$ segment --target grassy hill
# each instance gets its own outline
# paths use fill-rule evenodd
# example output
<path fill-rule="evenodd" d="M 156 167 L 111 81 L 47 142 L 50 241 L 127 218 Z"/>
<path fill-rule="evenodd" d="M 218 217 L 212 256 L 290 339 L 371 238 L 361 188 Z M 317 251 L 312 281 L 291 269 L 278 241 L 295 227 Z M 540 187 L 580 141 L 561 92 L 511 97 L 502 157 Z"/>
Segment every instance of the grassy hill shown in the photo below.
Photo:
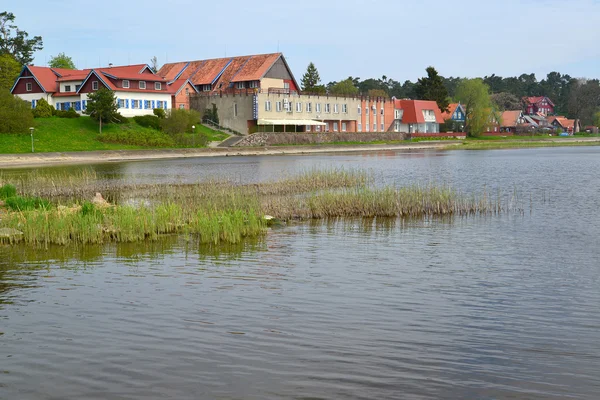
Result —
<path fill-rule="evenodd" d="M 113 124 L 103 125 L 103 136 L 99 135 L 97 122 L 89 117 L 83 116 L 79 118 L 72 119 L 55 117 L 49 118 L 40 118 L 35 120 L 34 142 L 35 152 L 55 152 L 78 151 L 107 150 L 142 149 L 173 147 L 204 147 L 203 143 L 213 141 L 220 141 L 226 139 L 227 135 L 200 125 L 196 127 L 196 134 L 181 134 L 179 145 L 162 132 L 154 129 L 140 126 L 132 119 L 123 124 Z M 0 154 L 21 153 L 31 153 L 31 138 L 28 131 L 22 135 L 0 134 Z M 121 143 L 131 137 L 142 138 L 166 138 L 170 144 L 159 146 Z M 119 138 L 121 142 L 117 143 L 115 138 Z M 144 142 L 138 139 L 138 143 Z"/>

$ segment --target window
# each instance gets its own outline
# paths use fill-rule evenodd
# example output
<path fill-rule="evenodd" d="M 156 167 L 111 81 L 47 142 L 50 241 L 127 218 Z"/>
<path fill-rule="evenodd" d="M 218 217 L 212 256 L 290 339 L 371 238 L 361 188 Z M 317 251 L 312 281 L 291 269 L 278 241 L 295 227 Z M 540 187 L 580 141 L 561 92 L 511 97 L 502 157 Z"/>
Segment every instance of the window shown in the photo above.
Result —
<path fill-rule="evenodd" d="M 367 106 L 365 109 L 365 115 L 369 115 L 369 109 Z"/>
<path fill-rule="evenodd" d="M 358 123 L 357 127 L 357 131 L 360 132 L 362 132 L 362 124 L 360 123 Z"/>
<path fill-rule="evenodd" d="M 244 89 L 245 87 L 245 82 L 237 82 L 236 85 L 237 89 Z"/>
<path fill-rule="evenodd" d="M 76 92 L 79 91 L 80 87 L 81 89 L 81 84 L 77 84 L 79 85 L 75 85 L 75 90 Z"/>
<path fill-rule="evenodd" d="M 151 101 L 146 100 L 145 102 L 144 100 L 144 108 L 146 109 L 150 109 L 151 107 Z"/>
<path fill-rule="evenodd" d="M 400 110 L 396 109 L 395 112 L 395 119 L 400 119 Z"/>
<path fill-rule="evenodd" d="M 347 128 L 347 124 L 346 122 L 342 122 L 342 132 L 346 132 Z"/>
<path fill-rule="evenodd" d="M 98 81 L 93 81 L 92 84 L 92 90 L 98 90 Z"/>
<path fill-rule="evenodd" d="M 330 113 L 331 109 L 330 110 L 330 105 L 331 104 L 327 103 L 325 105 L 325 113 Z"/>
<path fill-rule="evenodd" d="M 211 85 L 209 84 L 203 85 L 203 91 L 205 91 L 206 92 L 211 90 Z"/>
<path fill-rule="evenodd" d="M 162 86 L 160 82 L 155 82 L 155 90 L 161 90 L 162 88 Z"/>
<path fill-rule="evenodd" d="M 399 132 L 400 128 L 400 121 L 396 121 L 395 124 L 395 132 Z"/>
<path fill-rule="evenodd" d="M 371 131 L 369 129 L 370 126 L 368 122 L 366 124 L 365 122 L 365 127 L 364 131 L 367 132 Z"/>
<path fill-rule="evenodd" d="M 186 96 L 189 96 L 189 87 L 188 89 L 186 86 L 185 91 Z"/>
<path fill-rule="evenodd" d="M 130 83 L 129 80 L 123 80 L 122 85 L 123 88 L 128 88 L 130 87 Z"/>
<path fill-rule="evenodd" d="M 373 124 L 373 132 L 377 132 L 377 125 L 375 124 Z"/>
<path fill-rule="evenodd" d="M 381 123 L 381 126 L 380 131 L 383 132 L 384 132 L 385 128 L 384 127 L 384 123 Z"/>
<path fill-rule="evenodd" d="M 317 126 L 316 127 L 316 132 L 321 132 L 321 126 L 319 125 Z"/>
<path fill-rule="evenodd" d="M 348 108 L 347 104 L 343 104 L 342 107 L 342 113 L 348 113 Z"/>
<path fill-rule="evenodd" d="M 334 104 L 334 113 L 339 113 L 339 108 L 338 104 Z"/>
<path fill-rule="evenodd" d="M 139 89 L 146 89 L 146 82 L 144 81 L 140 81 L 139 84 Z"/>
<path fill-rule="evenodd" d="M 297 102 L 296 105 L 296 112 L 297 112 L 301 113 L 302 111 L 302 104 L 301 102 Z"/>
<path fill-rule="evenodd" d="M 32 90 L 32 84 L 33 83 L 29 82 L 27 83 L 26 84 L 26 91 L 31 92 Z"/>
<path fill-rule="evenodd" d="M 316 112 L 319 113 L 321 112 L 321 103 L 316 103 Z"/>
<path fill-rule="evenodd" d="M 324 125 L 324 130 L 325 132 L 329 132 L 329 123 L 326 123 L 325 127 Z"/>
<path fill-rule="evenodd" d="M 362 114 L 361 113 L 361 108 L 362 107 L 358 106 L 357 111 L 358 111 L 358 115 Z"/>
<path fill-rule="evenodd" d="M 280 101 L 276 102 L 276 110 L 277 112 L 281 112 L 282 110 L 282 103 L 283 102 Z"/>
<path fill-rule="evenodd" d="M 307 103 L 306 106 L 306 111 L 307 113 L 311 113 L 312 111 L 312 103 Z"/>
<path fill-rule="evenodd" d="M 65 92 L 71 92 L 71 86 L 69 85 L 65 85 Z"/>
<path fill-rule="evenodd" d="M 185 109 L 185 105 L 184 104 L 180 104 L 179 107 L 179 109 Z"/>
<path fill-rule="evenodd" d="M 140 109 L 140 101 L 138 100 L 133 100 L 131 101 L 132 107 L 132 109 Z"/>
<path fill-rule="evenodd" d="M 258 88 L 259 86 L 259 82 L 257 81 L 251 81 L 249 87 L 252 88 Z"/>
<path fill-rule="evenodd" d="M 238 107 L 237 103 L 234 103 L 234 117 L 237 117 L 238 115 Z"/>
<path fill-rule="evenodd" d="M 71 104 L 71 108 L 75 110 L 77 110 L 79 107 L 79 103 L 77 102 L 72 102 Z"/>
<path fill-rule="evenodd" d="M 125 100 L 123 99 L 119 99 L 118 102 L 118 108 L 125 108 Z"/>
<path fill-rule="evenodd" d="M 384 108 L 382 107 L 380 111 L 380 114 L 383 115 L 384 115 Z"/>
<path fill-rule="evenodd" d="M 333 131 L 336 132 L 338 131 L 338 122 L 334 122 L 333 125 Z"/>
<path fill-rule="evenodd" d="M 271 102 L 272 101 L 268 100 L 266 101 L 265 102 L 265 111 L 271 111 L 272 107 Z"/>
<path fill-rule="evenodd" d="M 311 127 L 312 126 L 308 125 L 305 127 L 305 131 L 307 132 L 311 132 Z"/>

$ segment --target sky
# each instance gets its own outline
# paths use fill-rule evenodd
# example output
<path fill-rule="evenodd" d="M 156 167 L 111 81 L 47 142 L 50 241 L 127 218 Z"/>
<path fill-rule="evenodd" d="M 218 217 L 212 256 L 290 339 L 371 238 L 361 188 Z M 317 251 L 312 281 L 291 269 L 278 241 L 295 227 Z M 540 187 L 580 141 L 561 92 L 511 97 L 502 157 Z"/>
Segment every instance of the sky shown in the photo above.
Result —
<path fill-rule="evenodd" d="M 160 63 L 276 52 L 283 53 L 298 81 L 311 61 L 315 64 L 324 83 L 352 76 L 364 79 L 386 76 L 398 81 L 415 80 L 424 75 L 426 66 L 434 66 L 442 76 L 476 77 L 489 75 L 512 76 L 534 72 L 540 80 L 549 72 L 556 71 L 576 77 L 600 78 L 600 30 L 597 26 L 600 19 L 600 0 L 465 0 L 453 2 L 438 0 L 252 0 L 201 0 L 197 1 L 171 0 L 145 0 L 84 2 L 71 0 L 5 2 L 4 9 L 15 14 L 17 26 L 30 34 L 43 36 L 44 49 L 35 55 L 35 65 L 46 65 L 50 57 L 62 52 L 72 57 L 78 68 L 146 63 L 155 55 Z"/>

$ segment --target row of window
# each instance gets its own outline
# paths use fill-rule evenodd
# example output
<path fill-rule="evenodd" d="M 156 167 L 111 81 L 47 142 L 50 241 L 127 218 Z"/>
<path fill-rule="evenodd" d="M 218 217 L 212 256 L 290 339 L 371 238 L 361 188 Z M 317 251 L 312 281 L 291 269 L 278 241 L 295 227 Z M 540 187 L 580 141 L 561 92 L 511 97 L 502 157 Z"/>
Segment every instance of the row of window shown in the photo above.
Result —
<path fill-rule="evenodd" d="M 375 123 L 371 125 L 369 124 L 365 124 L 364 127 L 364 132 L 368 132 L 373 131 L 371 132 L 376 132 L 378 131 L 377 127 L 377 123 Z M 360 122 L 357 126 L 357 131 L 359 132 L 363 132 L 363 126 Z M 380 131 L 383 132 L 385 132 L 385 128 L 384 123 L 381 123 L 380 127 Z M 370 128 L 372 125 L 372 130 L 370 130 Z"/>
<path fill-rule="evenodd" d="M 276 101 L 275 104 L 277 113 L 283 110 L 288 111 L 293 111 L 292 103 L 285 101 Z M 296 112 L 303 112 L 304 104 L 300 102 L 296 102 L 295 105 Z M 266 100 L 265 103 L 265 111 L 272 111 L 272 104 L 270 100 Z M 315 103 L 315 112 L 320 113 L 322 109 L 322 103 Z M 325 113 L 331 113 L 331 104 L 327 102 L 324 106 Z M 306 103 L 305 107 L 307 113 L 312 113 L 312 103 Z M 341 104 L 341 113 L 348 113 L 348 108 L 347 104 Z M 333 104 L 333 113 L 339 113 L 340 109 L 339 104 Z"/>
<path fill-rule="evenodd" d="M 374 105 L 373 104 L 372 109 L 373 114 L 376 114 L 377 110 L 376 106 Z M 369 115 L 369 107 L 365 107 L 365 115 Z M 380 114 L 383 115 L 384 115 L 384 110 L 383 106 L 380 110 Z M 361 114 L 361 107 L 359 106 L 357 110 L 359 115 Z"/>
<path fill-rule="evenodd" d="M 167 101 L 144 100 L 130 99 L 117 99 L 118 109 L 153 109 L 158 108 L 167 109 Z"/>
<path fill-rule="evenodd" d="M 139 81 L 138 86 L 138 88 L 144 90 L 147 88 L 146 83 L 145 81 Z M 128 80 L 123 80 L 122 83 L 122 87 L 126 89 L 130 88 L 130 81 Z M 154 90 L 161 90 L 162 86 L 161 82 L 155 82 L 154 85 Z M 98 89 L 93 89 L 96 90 Z"/>

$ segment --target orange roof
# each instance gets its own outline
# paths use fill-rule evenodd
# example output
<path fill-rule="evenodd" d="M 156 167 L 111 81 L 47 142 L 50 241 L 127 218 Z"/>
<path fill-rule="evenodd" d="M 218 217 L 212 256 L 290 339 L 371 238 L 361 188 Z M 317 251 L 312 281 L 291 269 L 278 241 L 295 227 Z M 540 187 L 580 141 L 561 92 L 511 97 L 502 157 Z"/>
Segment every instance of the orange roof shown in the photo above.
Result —
<path fill-rule="evenodd" d="M 575 120 L 571 119 L 568 119 L 564 117 L 555 117 L 554 120 L 555 120 L 559 123 L 562 128 L 574 128 L 575 124 Z"/>
<path fill-rule="evenodd" d="M 58 91 L 57 76 L 55 72 L 53 72 L 51 68 L 46 67 L 32 66 L 27 66 L 29 70 L 37 80 L 42 87 L 45 92 L 53 93 Z"/>
<path fill-rule="evenodd" d="M 502 114 L 501 118 L 502 120 L 501 125 L 504 127 L 515 127 L 517 126 L 519 121 L 518 121 L 522 113 L 522 111 L 518 110 L 515 110 L 511 111 L 504 111 Z"/>
<path fill-rule="evenodd" d="M 157 73 L 157 75 L 164 77 L 166 80 L 171 81 L 175 79 L 179 73 L 183 71 L 183 69 L 190 63 L 186 62 L 176 62 L 178 63 L 164 64 Z"/>
<path fill-rule="evenodd" d="M 523 100 L 526 104 L 537 104 L 541 102 L 541 101 L 545 99 L 552 105 L 554 105 L 554 104 L 550 99 L 545 96 L 534 96 L 532 97 L 524 97 Z"/>
<path fill-rule="evenodd" d="M 427 110 L 431 110 L 435 113 L 436 123 L 444 123 L 440 109 L 435 101 L 415 100 L 401 100 L 395 99 L 394 102 L 395 108 L 404 110 L 403 114 L 402 123 L 426 123 L 424 116 L 423 111 Z"/>
<path fill-rule="evenodd" d="M 236 74 L 234 78 L 236 82 L 243 81 L 252 81 L 261 79 L 281 56 L 281 53 L 275 53 L 273 54 L 267 54 L 251 56 Z"/>
<path fill-rule="evenodd" d="M 195 92 L 197 90 L 196 89 L 193 85 L 189 80 L 190 79 L 177 79 L 168 85 L 167 91 L 172 94 L 177 94 L 188 82 Z"/>
<path fill-rule="evenodd" d="M 78 70 L 68 70 L 52 69 L 60 75 L 57 80 L 60 82 L 65 81 L 70 81 L 81 80 L 85 79 L 91 70 L 90 69 Z"/>

